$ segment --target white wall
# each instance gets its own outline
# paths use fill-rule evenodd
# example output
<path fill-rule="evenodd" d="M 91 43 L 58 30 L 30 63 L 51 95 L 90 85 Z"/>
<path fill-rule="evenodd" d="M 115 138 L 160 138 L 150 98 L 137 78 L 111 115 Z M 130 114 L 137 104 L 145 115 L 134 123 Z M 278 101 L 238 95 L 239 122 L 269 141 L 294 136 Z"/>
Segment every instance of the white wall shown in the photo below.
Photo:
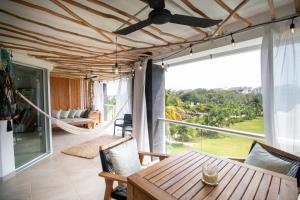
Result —
<path fill-rule="evenodd" d="M 0 120 L 0 178 L 4 177 L 14 172 L 15 168 L 14 150 L 13 137 L 13 131 L 7 132 L 7 121 L 5 120 Z"/>

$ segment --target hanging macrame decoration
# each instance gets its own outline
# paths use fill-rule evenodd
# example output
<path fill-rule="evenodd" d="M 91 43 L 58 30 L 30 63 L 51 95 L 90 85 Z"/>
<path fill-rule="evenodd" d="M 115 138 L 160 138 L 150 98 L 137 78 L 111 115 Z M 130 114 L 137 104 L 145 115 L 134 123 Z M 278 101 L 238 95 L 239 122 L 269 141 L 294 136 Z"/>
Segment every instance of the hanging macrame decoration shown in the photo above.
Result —
<path fill-rule="evenodd" d="M 12 80 L 13 66 L 11 62 L 11 56 L 7 50 L 1 48 L 0 51 L 0 120 L 7 120 L 8 122 L 7 127 L 7 131 L 11 131 L 12 130 L 12 126 L 11 121 L 15 116 L 16 118 L 16 95 Z"/>

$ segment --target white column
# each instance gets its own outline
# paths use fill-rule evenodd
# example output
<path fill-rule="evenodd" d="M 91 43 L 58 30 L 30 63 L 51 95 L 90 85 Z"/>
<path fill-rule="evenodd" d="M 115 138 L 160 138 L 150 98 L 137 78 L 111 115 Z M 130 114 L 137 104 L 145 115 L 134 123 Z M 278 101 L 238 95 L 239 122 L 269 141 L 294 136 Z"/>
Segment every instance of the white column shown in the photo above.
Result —
<path fill-rule="evenodd" d="M 14 150 L 13 135 L 13 131 L 11 131 L 7 132 L 7 121 L 5 120 L 0 120 L 0 178 L 5 178 L 5 176 L 9 175 L 13 172 L 15 171 L 15 165 Z"/>

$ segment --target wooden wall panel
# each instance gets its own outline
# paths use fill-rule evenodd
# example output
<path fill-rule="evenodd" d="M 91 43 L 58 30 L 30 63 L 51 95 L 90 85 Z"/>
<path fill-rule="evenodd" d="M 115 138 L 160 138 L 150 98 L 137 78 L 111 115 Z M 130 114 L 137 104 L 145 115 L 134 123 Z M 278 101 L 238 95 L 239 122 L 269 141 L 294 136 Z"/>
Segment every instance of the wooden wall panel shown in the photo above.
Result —
<path fill-rule="evenodd" d="M 70 88 L 69 93 L 70 91 L 69 95 L 70 99 L 69 97 L 70 108 L 79 108 L 81 107 L 80 90 L 80 80 L 78 79 L 69 79 L 69 90 Z"/>
<path fill-rule="evenodd" d="M 52 110 L 56 110 L 61 109 L 66 110 L 70 108 L 81 108 L 80 87 L 80 79 L 72 79 L 56 77 L 51 77 L 50 80 L 50 87 L 51 97 L 51 108 Z"/>

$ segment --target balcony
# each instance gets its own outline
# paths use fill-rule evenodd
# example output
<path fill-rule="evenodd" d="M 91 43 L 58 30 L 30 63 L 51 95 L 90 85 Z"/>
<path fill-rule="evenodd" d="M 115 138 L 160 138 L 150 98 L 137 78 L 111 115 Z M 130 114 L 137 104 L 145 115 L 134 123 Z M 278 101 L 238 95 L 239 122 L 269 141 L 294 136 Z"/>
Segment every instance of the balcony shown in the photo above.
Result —
<path fill-rule="evenodd" d="M 180 153 L 190 149 L 193 149 L 199 151 L 224 157 L 237 158 L 244 158 L 248 155 L 251 145 L 254 140 L 259 141 L 264 141 L 264 134 L 254 133 L 247 132 L 224 128 L 222 128 L 180 121 L 160 118 L 158 123 L 162 123 L 165 128 L 166 142 L 166 152 L 172 155 Z"/>

